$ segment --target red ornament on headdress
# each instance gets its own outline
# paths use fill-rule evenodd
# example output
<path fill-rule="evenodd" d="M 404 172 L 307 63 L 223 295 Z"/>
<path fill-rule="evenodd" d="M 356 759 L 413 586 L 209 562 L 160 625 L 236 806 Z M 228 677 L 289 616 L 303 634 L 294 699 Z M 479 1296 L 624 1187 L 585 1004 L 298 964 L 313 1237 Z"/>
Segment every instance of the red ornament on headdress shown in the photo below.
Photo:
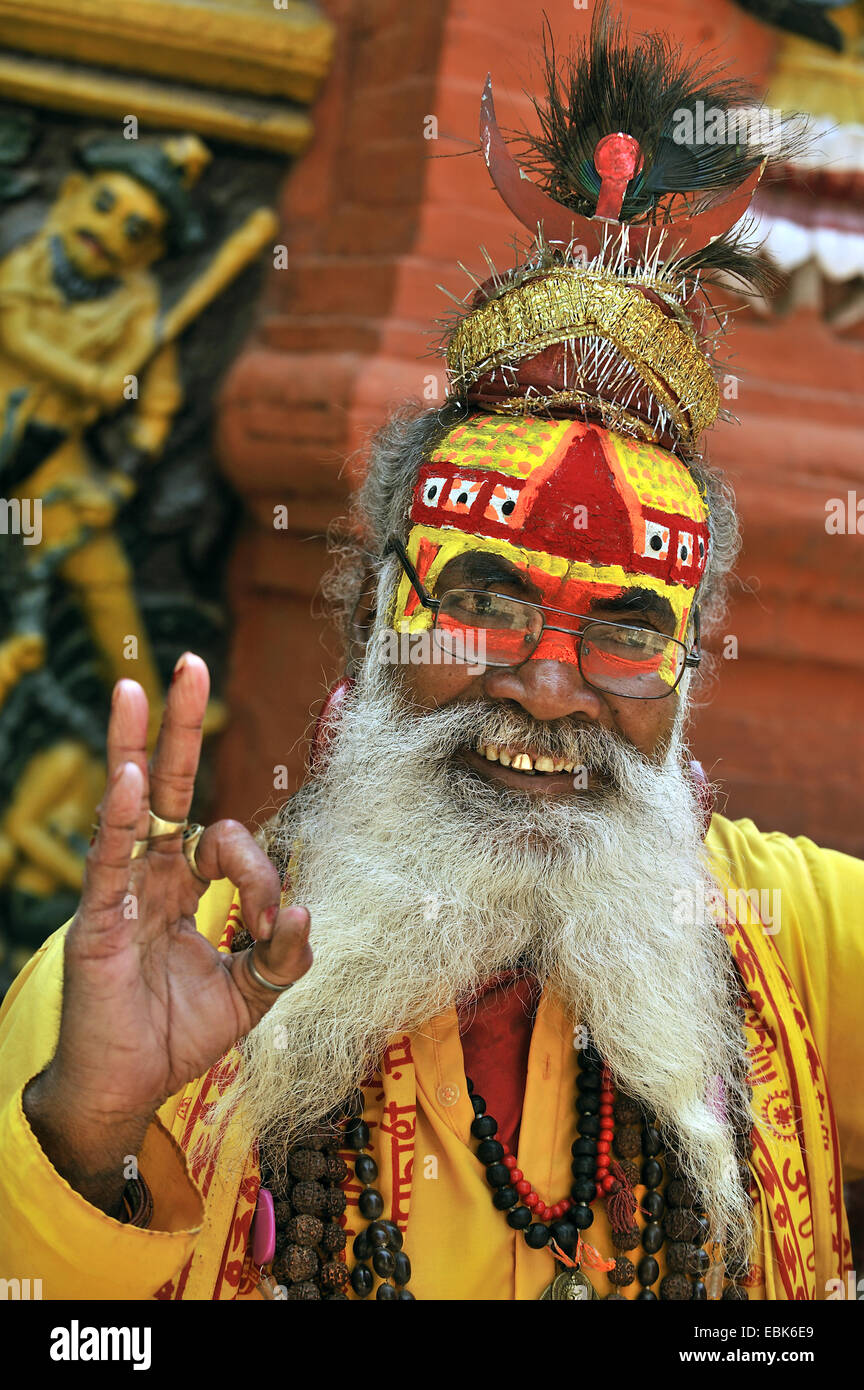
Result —
<path fill-rule="evenodd" d="M 601 178 L 601 189 L 598 198 L 595 218 L 619 221 L 627 185 L 644 166 L 644 159 L 638 141 L 626 133 L 619 132 L 605 136 L 597 142 L 594 152 L 594 165 Z"/>
<path fill-rule="evenodd" d="M 627 161 L 632 159 L 632 147 L 616 142 L 629 141 L 639 150 L 638 142 L 623 133 L 610 134 L 599 140 L 594 153 L 600 151 L 604 169 L 597 167 L 603 181 L 595 217 L 590 219 L 552 199 L 530 180 L 509 152 L 497 122 L 493 100 L 491 74 L 487 75 L 481 103 L 480 131 L 484 158 L 498 193 L 520 222 L 535 234 L 540 224 L 545 241 L 568 247 L 573 241 L 585 246 L 590 257 L 601 254 L 608 240 L 608 220 L 619 220 L 626 182 L 620 184 Z M 628 248 L 631 258 L 647 259 L 665 240 L 669 254 L 688 255 L 705 247 L 731 229 L 746 212 L 765 166 L 760 163 L 730 197 L 694 216 L 675 220 L 670 226 L 628 222 Z M 622 194 L 614 210 L 619 187 Z"/>

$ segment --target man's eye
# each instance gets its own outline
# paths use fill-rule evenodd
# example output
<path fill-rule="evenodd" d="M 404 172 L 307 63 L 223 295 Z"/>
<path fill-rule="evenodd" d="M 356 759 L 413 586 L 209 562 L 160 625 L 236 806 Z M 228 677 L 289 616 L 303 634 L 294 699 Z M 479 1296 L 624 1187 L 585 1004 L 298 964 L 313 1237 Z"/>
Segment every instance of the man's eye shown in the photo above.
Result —
<path fill-rule="evenodd" d="M 464 611 L 476 614 L 489 613 L 493 607 L 494 600 L 491 595 L 481 592 L 447 588 L 439 596 L 442 600 L 459 606 Z"/>
<path fill-rule="evenodd" d="M 631 615 L 618 613 L 614 616 L 596 616 L 596 621 L 629 628 L 646 629 L 653 631 L 659 631 L 651 618 L 641 613 Z"/>

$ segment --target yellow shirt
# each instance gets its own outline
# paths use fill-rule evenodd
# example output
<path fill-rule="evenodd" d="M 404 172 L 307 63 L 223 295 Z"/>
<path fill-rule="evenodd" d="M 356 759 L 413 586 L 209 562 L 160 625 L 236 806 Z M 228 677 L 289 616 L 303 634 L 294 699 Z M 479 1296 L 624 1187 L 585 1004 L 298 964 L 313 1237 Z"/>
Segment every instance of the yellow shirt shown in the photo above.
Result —
<path fill-rule="evenodd" d="M 827 1280 L 848 1266 L 848 1249 L 820 1060 L 829 1081 L 846 1178 L 864 1174 L 864 1102 L 861 1098 L 860 1014 L 864 961 L 864 862 L 779 834 L 760 834 L 749 820 L 732 823 L 715 815 L 707 841 L 718 876 L 740 889 L 770 893 L 782 909 L 776 936 L 757 925 L 732 943 L 754 1000 L 749 1029 L 756 1128 L 770 1122 L 770 1144 L 754 1149 L 753 1192 L 759 1229 L 750 1298 L 826 1297 Z M 43 1298 L 109 1299 L 257 1297 L 254 1275 L 244 1263 L 257 1182 L 250 1136 L 231 1134 L 209 1185 L 191 1179 L 184 1156 L 207 1081 L 193 1083 L 163 1105 L 144 1142 L 139 1167 L 154 1196 L 154 1217 L 147 1231 L 120 1224 L 93 1208 L 54 1171 L 31 1132 L 21 1106 L 21 1091 L 54 1054 L 61 1006 L 63 931 L 50 938 L 17 979 L 0 1014 L 0 1278 L 42 1278 Z M 413 1271 L 410 1288 L 418 1299 L 537 1299 L 556 1271 L 548 1250 L 532 1251 L 495 1208 L 468 1131 L 472 1119 L 455 1010 L 449 1010 L 407 1039 L 394 1039 L 383 1062 L 380 1082 L 366 1091 L 385 1210 L 402 1224 Z M 546 1201 L 558 1200 L 569 1191 L 575 1069 L 572 1027 L 545 997 L 540 1002 L 531 1042 L 517 1162 Z M 197 926 L 211 941 L 227 943 L 226 922 L 237 916 L 231 883 L 214 883 L 200 903 Z M 613 1253 L 604 1211 L 597 1203 L 597 1216 L 586 1236 L 605 1257 Z M 772 1050 L 768 1034 L 783 1035 L 793 1074 L 784 1077 L 782 1056 Z M 589 1275 L 601 1296 L 610 1289 L 603 1274 L 591 1269 Z M 807 1183 L 794 1169 L 805 1138 Z M 360 1229 L 349 1184 L 348 1230 Z M 811 1129 L 795 1131 L 798 1109 Z"/>

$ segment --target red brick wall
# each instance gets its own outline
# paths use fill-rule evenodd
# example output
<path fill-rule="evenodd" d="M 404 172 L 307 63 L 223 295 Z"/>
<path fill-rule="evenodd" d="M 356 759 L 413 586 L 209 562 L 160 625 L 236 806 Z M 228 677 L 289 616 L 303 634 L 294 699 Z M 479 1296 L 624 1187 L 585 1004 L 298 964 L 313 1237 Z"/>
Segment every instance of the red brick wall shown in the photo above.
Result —
<path fill-rule="evenodd" d="M 331 517 L 343 510 L 354 465 L 349 457 L 393 402 L 422 394 L 431 373 L 443 384 L 441 364 L 427 357 L 432 321 L 449 307 L 436 282 L 461 294 L 467 284 L 455 261 L 479 268 L 481 242 L 504 263 L 517 226 L 492 188 L 479 156 L 464 152 L 476 138 L 479 98 L 487 70 L 492 70 L 500 121 L 511 128 L 530 119 L 523 90 L 536 74 L 542 11 L 519 0 L 428 0 L 407 6 L 392 0 L 333 0 L 325 6 L 341 30 L 336 64 L 318 109 L 316 142 L 285 185 L 283 208 L 290 268 L 273 272 L 260 329 L 226 384 L 220 417 L 223 468 L 245 499 L 249 516 L 233 565 L 234 652 L 229 697 L 233 718 L 218 750 L 215 812 L 248 818 L 285 796 L 273 788 L 273 767 L 287 765 L 292 786 L 302 777 L 304 733 L 326 682 L 338 673 L 331 645 L 309 611 L 325 563 L 322 535 Z M 723 661 L 720 681 L 695 723 L 694 749 L 728 792 L 728 812 L 864 853 L 864 742 L 856 697 L 861 688 L 864 589 L 860 538 L 825 534 L 825 500 L 864 485 L 860 445 L 862 348 L 838 341 L 812 313 L 786 319 L 763 322 L 743 316 L 732 343 L 741 426 L 720 425 L 710 435 L 710 458 L 729 470 L 739 492 L 746 541 L 739 573 L 749 586 L 733 600 L 726 631 L 738 639 L 738 659 Z M 623 6 L 633 29 L 666 28 L 686 45 L 722 46 L 740 73 L 763 85 L 775 51 L 775 35 L 726 2 L 703 11 L 684 0 Z M 558 39 L 587 30 L 589 14 L 566 0 L 547 0 L 545 8 Z M 289 505 L 289 531 L 273 530 L 273 506 Z M 424 139 L 424 117 L 437 117 L 438 141 Z"/>

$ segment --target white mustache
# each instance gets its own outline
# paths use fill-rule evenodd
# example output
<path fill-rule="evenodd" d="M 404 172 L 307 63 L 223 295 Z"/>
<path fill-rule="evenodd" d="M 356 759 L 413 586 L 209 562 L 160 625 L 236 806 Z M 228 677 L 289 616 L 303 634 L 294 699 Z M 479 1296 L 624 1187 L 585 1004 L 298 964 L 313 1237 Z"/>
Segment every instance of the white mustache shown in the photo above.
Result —
<path fill-rule="evenodd" d="M 483 744 L 531 749 L 532 753 L 584 768 L 597 784 L 604 782 L 611 788 L 619 790 L 629 787 L 658 763 L 648 758 L 620 735 L 601 726 L 571 719 L 543 722 L 535 720 L 521 710 L 486 701 L 459 702 L 433 710 L 418 711 L 408 703 L 397 689 L 393 693 L 399 719 L 401 756 L 427 761 L 431 769 L 452 768 L 453 760 L 467 748 L 475 749 Z M 668 754 L 668 739 L 657 752 L 658 761 Z"/>

